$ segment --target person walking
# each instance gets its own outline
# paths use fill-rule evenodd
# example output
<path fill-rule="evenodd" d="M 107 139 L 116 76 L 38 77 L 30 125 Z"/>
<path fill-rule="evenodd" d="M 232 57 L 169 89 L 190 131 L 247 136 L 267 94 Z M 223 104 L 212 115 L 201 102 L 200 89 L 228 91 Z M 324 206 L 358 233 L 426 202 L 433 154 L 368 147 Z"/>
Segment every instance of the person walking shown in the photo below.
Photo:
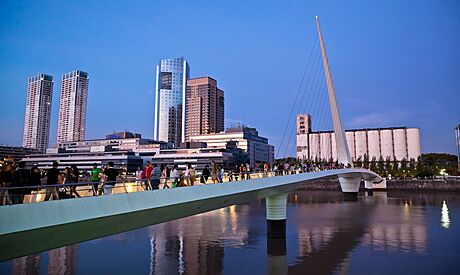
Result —
<path fill-rule="evenodd" d="M 91 172 L 91 180 L 93 188 L 93 194 L 94 196 L 98 195 L 98 190 L 101 177 L 101 170 L 102 169 L 98 168 L 97 163 L 94 163 Z"/>
<path fill-rule="evenodd" d="M 217 183 L 218 181 L 218 169 L 217 165 L 213 160 L 211 163 L 211 175 L 212 181 L 213 183 Z"/>
<path fill-rule="evenodd" d="M 217 173 L 218 181 L 219 183 L 223 183 L 224 174 L 225 172 L 222 165 L 218 165 L 218 175 Z"/>
<path fill-rule="evenodd" d="M 116 183 L 117 178 L 119 175 L 119 174 L 118 170 L 114 168 L 114 164 L 111 160 L 109 163 L 108 161 L 108 167 L 104 172 L 107 178 L 106 177 L 106 181 L 104 184 L 104 195 L 110 195 L 112 192 L 112 190 Z"/>
<path fill-rule="evenodd" d="M 77 189 L 77 185 L 76 185 L 79 181 L 80 171 L 79 173 L 78 167 L 74 164 L 72 165 L 71 166 L 71 176 L 72 174 L 71 183 L 73 183 L 74 184 L 70 186 L 70 193 L 71 197 L 74 193 L 76 197 L 80 198 L 82 196 L 75 190 Z"/>
<path fill-rule="evenodd" d="M 188 169 L 189 171 L 189 185 L 192 186 L 193 186 L 196 179 L 196 171 L 194 167 L 190 164 L 189 165 Z"/>
<path fill-rule="evenodd" d="M 136 180 L 136 185 L 138 185 L 142 186 L 143 178 L 143 169 L 139 166 L 135 174 Z"/>
<path fill-rule="evenodd" d="M 59 182 L 60 172 L 57 168 L 58 166 L 58 162 L 54 161 L 52 165 L 52 168 L 48 170 L 47 174 L 47 178 L 46 185 L 57 185 Z M 46 193 L 44 200 L 45 201 L 49 200 L 52 196 L 52 200 L 59 199 L 56 186 L 47 186 L 45 187 Z"/>
<path fill-rule="evenodd" d="M 249 180 L 250 178 L 250 171 L 251 171 L 249 163 L 249 161 L 246 165 L 246 171 L 245 169 L 246 179 Z"/>
<path fill-rule="evenodd" d="M 162 172 L 160 168 L 155 163 L 151 165 L 153 167 L 150 179 L 150 182 L 152 190 L 159 189 L 160 181 Z"/>
<path fill-rule="evenodd" d="M 152 170 L 153 172 L 153 167 L 150 161 L 147 161 L 145 166 L 143 170 L 143 179 L 145 180 L 144 185 L 145 186 L 144 189 L 147 190 L 149 189 L 150 184 L 149 180 L 151 176 Z"/>
<path fill-rule="evenodd" d="M 202 172 L 202 175 L 200 181 L 201 183 L 206 184 L 211 173 L 209 169 L 209 165 L 205 165 L 205 167 Z"/>
<path fill-rule="evenodd" d="M 170 177 L 172 181 L 172 188 L 176 188 L 178 184 L 180 179 L 180 175 L 178 169 L 178 165 L 176 164 L 175 163 L 171 172 Z"/>
<path fill-rule="evenodd" d="M 264 163 L 264 168 L 263 166 L 264 170 L 264 177 L 268 177 L 269 166 L 268 163 Z"/>
<path fill-rule="evenodd" d="M 30 185 L 33 186 L 40 186 L 41 184 L 41 180 L 43 177 L 42 171 L 36 166 L 34 166 L 31 168 Z M 38 188 L 34 188 L 33 191 L 37 191 L 40 189 Z"/>
<path fill-rule="evenodd" d="M 170 187 L 168 184 L 168 170 L 169 170 L 167 166 L 165 164 L 161 164 L 160 168 L 161 172 L 161 177 L 163 180 L 163 189 L 167 188 L 171 188 Z"/>
<path fill-rule="evenodd" d="M 186 185 L 190 186 L 191 185 L 190 183 L 189 172 L 190 164 L 187 162 L 185 166 L 186 166 L 185 168 L 184 177 L 186 184 Z"/>
<path fill-rule="evenodd" d="M 10 186 L 19 187 L 28 187 L 30 183 L 30 170 L 26 169 L 25 167 L 25 163 L 21 161 L 18 165 L 18 168 L 15 174 L 14 179 L 14 183 Z M 13 204 L 19 204 L 23 203 L 24 197 L 25 195 L 29 193 L 30 195 L 30 189 L 25 188 L 23 189 L 13 189 L 11 193 L 12 193 L 12 200 Z"/>

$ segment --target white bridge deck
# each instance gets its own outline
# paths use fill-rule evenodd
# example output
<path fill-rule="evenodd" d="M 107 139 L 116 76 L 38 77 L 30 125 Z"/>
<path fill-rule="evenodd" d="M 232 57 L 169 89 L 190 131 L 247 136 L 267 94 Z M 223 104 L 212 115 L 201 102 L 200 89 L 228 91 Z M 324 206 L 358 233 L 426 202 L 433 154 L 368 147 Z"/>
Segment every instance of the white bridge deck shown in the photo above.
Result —
<path fill-rule="evenodd" d="M 282 176 L 271 177 L 234 182 L 148 191 L 71 199 L 59 200 L 37 203 L 4 206 L 0 207 L 0 247 L 5 248 L 0 250 L 0 261 L 6 260 L 43 251 L 62 246 L 85 241 L 135 229 L 221 208 L 231 205 L 245 203 L 253 200 L 290 192 L 309 181 L 334 176 L 358 176 L 366 180 L 373 180 L 379 176 L 369 170 L 361 169 L 338 169 Z"/>

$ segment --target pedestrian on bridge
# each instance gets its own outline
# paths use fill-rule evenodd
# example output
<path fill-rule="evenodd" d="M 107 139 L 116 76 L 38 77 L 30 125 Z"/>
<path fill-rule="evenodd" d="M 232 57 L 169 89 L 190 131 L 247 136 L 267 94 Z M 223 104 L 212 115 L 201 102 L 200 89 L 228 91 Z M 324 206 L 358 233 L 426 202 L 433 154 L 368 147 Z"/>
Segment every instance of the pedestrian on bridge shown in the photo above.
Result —
<path fill-rule="evenodd" d="M 152 165 L 153 169 L 151 174 L 150 181 L 150 187 L 152 190 L 159 189 L 160 181 L 162 172 L 160 168 L 155 163 L 153 164 Z"/>
<path fill-rule="evenodd" d="M 54 161 L 52 165 L 52 168 L 48 170 L 47 174 L 47 178 L 46 185 L 55 185 L 53 186 L 49 186 L 45 187 L 46 193 L 44 201 L 50 200 L 51 196 L 53 200 L 58 199 L 59 199 L 56 186 L 59 182 L 59 179 L 61 175 L 60 171 L 58 169 L 58 162 Z"/>
<path fill-rule="evenodd" d="M 149 189 L 150 184 L 149 180 L 151 176 L 152 170 L 153 172 L 153 167 L 150 161 L 147 161 L 145 166 L 143 170 L 143 176 L 145 181 L 144 184 L 144 189 L 147 190 Z"/>
<path fill-rule="evenodd" d="M 202 172 L 202 175 L 200 181 L 201 183 L 206 184 L 211 173 L 209 169 L 209 165 L 205 165 L 205 167 Z"/>
<path fill-rule="evenodd" d="M 101 169 L 99 168 L 98 167 L 97 163 L 94 163 L 91 172 L 91 180 L 93 187 L 93 195 L 95 196 L 99 194 L 98 190 L 101 177 Z"/>
<path fill-rule="evenodd" d="M 110 161 L 109 163 L 108 161 L 108 167 L 105 171 L 104 174 L 105 174 L 107 178 L 103 188 L 104 188 L 104 195 L 110 195 L 112 192 L 112 190 L 116 183 L 117 178 L 119 175 L 119 174 L 118 170 L 114 168 L 114 162 Z"/>

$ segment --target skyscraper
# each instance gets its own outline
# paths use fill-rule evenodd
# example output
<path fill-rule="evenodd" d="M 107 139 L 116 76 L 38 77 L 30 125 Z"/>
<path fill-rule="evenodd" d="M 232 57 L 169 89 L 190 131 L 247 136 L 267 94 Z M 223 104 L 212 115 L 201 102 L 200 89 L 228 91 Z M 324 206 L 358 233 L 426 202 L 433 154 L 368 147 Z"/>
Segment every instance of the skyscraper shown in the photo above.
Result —
<path fill-rule="evenodd" d="M 40 74 L 28 78 L 28 84 L 26 102 L 26 109 L 25 113 L 23 139 L 22 146 L 26 147 L 39 149 L 43 153 L 48 146 L 49 138 L 49 128 L 50 124 L 51 108 L 53 85 L 53 77 L 45 74 Z"/>
<path fill-rule="evenodd" d="M 57 140 L 58 142 L 71 141 L 80 141 L 85 138 L 86 118 L 87 101 L 88 91 L 88 84 L 89 82 L 88 73 L 76 70 L 62 75 L 62 79 L 60 99 L 60 104 L 58 126 L 58 135 Z"/>
<path fill-rule="evenodd" d="M 155 107 L 154 128 L 154 139 L 160 141 L 164 141 L 173 143 L 177 146 L 185 140 L 185 120 L 186 90 L 187 80 L 189 77 L 189 67 L 184 57 L 161 60 L 156 69 Z"/>
<path fill-rule="evenodd" d="M 224 131 L 224 92 L 217 87 L 217 81 L 210 77 L 201 77 L 199 78 L 189 79 L 187 83 L 187 89 L 186 98 L 187 102 L 186 107 L 186 139 L 189 140 L 189 137 L 203 134 L 218 133 Z"/>

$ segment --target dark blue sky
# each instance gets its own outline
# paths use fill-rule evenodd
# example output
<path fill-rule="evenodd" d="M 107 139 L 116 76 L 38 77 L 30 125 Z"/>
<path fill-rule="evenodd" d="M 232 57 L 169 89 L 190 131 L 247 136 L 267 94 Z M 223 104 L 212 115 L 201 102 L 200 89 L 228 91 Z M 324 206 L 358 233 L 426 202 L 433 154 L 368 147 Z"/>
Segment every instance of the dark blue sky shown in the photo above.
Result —
<path fill-rule="evenodd" d="M 227 125 L 240 121 L 255 127 L 274 144 L 278 146 L 311 49 L 316 37 L 315 14 L 320 16 L 336 90 L 345 127 L 350 128 L 401 126 L 421 127 L 422 152 L 444 152 L 455 153 L 454 127 L 460 123 L 460 83 L 459 79 L 460 49 L 460 2 L 455 0 L 367 1 L 154 1 L 52 1 L 2 1 L 0 16 L 0 144 L 21 145 L 27 82 L 27 77 L 38 72 L 50 74 L 55 77 L 50 138 L 53 143 L 56 139 L 61 74 L 76 69 L 87 71 L 90 76 L 87 122 L 87 138 L 99 138 L 112 131 L 128 129 L 142 133 L 146 137 L 153 137 L 153 122 L 155 66 L 161 58 L 185 56 L 189 62 L 192 77 L 210 75 L 218 80 L 218 84 L 225 92 Z"/>

